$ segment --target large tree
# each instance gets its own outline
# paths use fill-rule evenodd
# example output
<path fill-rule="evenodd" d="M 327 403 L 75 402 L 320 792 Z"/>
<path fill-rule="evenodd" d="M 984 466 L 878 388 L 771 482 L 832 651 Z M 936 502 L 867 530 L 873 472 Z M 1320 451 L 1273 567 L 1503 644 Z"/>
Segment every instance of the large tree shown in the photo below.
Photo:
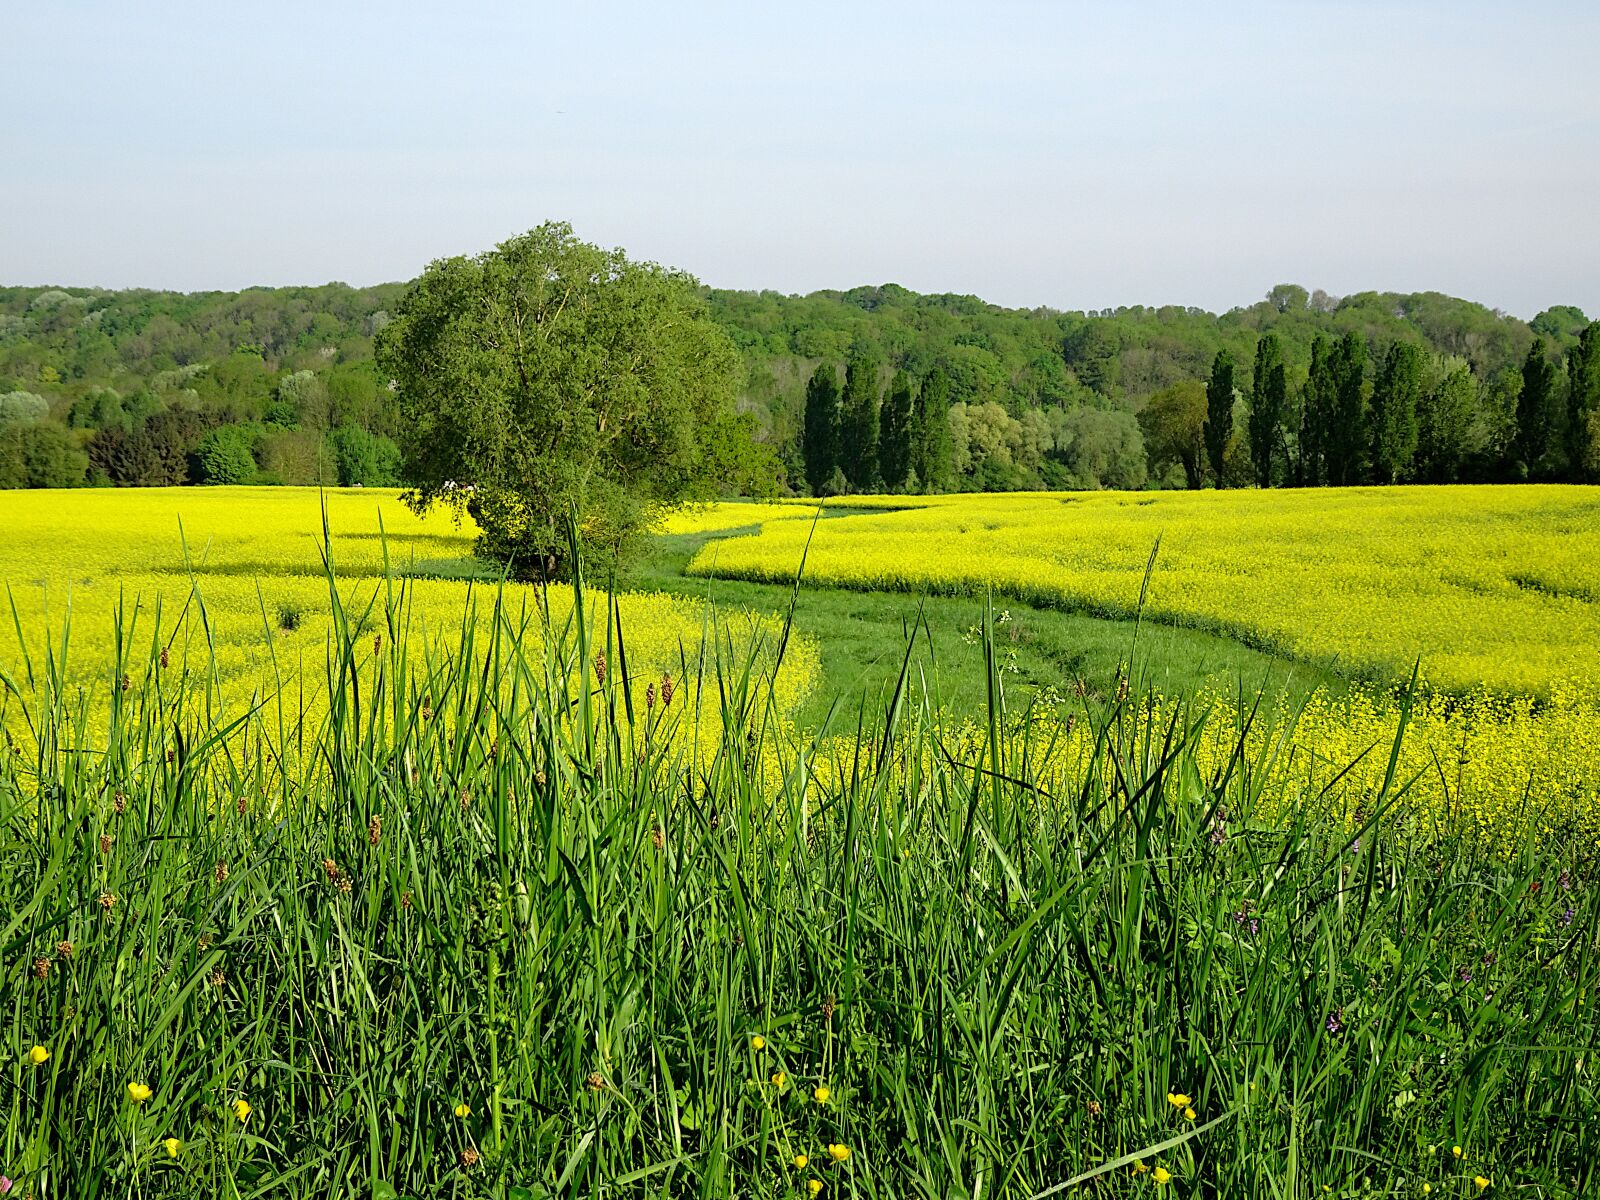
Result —
<path fill-rule="evenodd" d="M 864 350 L 857 350 L 848 361 L 842 406 L 838 459 L 847 480 L 857 490 L 870 488 L 877 481 L 881 390 L 879 379 L 880 362 L 876 356 Z"/>
<path fill-rule="evenodd" d="M 946 490 L 953 484 L 954 452 L 950 418 L 950 380 L 944 369 L 936 366 L 923 378 L 915 396 L 913 412 L 913 469 L 923 490 L 930 493 Z"/>
<path fill-rule="evenodd" d="M 802 433 L 802 451 L 806 480 L 814 495 L 822 494 L 837 465 L 837 446 L 840 416 L 838 380 L 834 365 L 824 362 L 816 368 L 807 384 Z"/>
<path fill-rule="evenodd" d="M 1187 379 L 1154 393 L 1137 415 L 1152 466 L 1159 472 L 1175 461 L 1182 467 L 1187 488 L 1201 489 L 1205 478 L 1206 449 L 1204 432 L 1207 412 L 1207 389 L 1201 382 Z"/>
<path fill-rule="evenodd" d="M 1600 410 L 1600 320 L 1587 324 L 1581 331 L 1578 341 L 1569 351 L 1568 371 L 1567 447 L 1569 472 L 1574 479 L 1584 478 L 1589 470 L 1587 465 L 1595 456 L 1593 423 Z"/>
<path fill-rule="evenodd" d="M 1367 452 L 1367 396 L 1365 376 L 1367 357 L 1367 344 L 1361 334 L 1349 332 L 1344 335 L 1334 347 L 1331 358 L 1331 370 L 1334 389 L 1334 407 L 1327 440 L 1326 459 L 1328 482 L 1336 487 L 1365 483 Z"/>
<path fill-rule="evenodd" d="M 1269 332 L 1258 340 L 1254 368 L 1248 429 L 1252 462 L 1258 486 L 1265 488 L 1271 486 L 1273 479 L 1273 465 L 1283 438 L 1283 425 L 1288 404 L 1286 367 L 1283 358 L 1281 343 L 1275 334 Z"/>
<path fill-rule="evenodd" d="M 1412 342 L 1396 342 L 1391 344 L 1379 369 L 1372 396 L 1370 420 L 1370 457 L 1375 480 L 1381 483 L 1395 483 L 1408 476 L 1416 456 L 1418 445 L 1418 410 L 1422 403 L 1424 362 L 1422 350 Z"/>
<path fill-rule="evenodd" d="M 1328 482 L 1328 461 L 1329 445 L 1337 407 L 1337 391 L 1333 368 L 1333 347 L 1328 338 L 1319 334 L 1314 338 L 1311 348 L 1311 364 L 1302 395 L 1299 440 L 1299 458 L 1298 481 L 1304 486 L 1320 486 Z"/>
<path fill-rule="evenodd" d="M 1448 482 L 1457 478 L 1462 464 L 1473 447 L 1473 430 L 1477 409 L 1478 387 L 1465 360 L 1440 360 L 1432 367 L 1432 376 L 1423 390 L 1418 415 L 1417 477 L 1427 482 Z"/>
<path fill-rule="evenodd" d="M 1550 360 L 1547 346 L 1543 338 L 1535 337 L 1522 366 L 1522 385 L 1517 404 L 1514 450 L 1522 471 L 1530 476 L 1545 472 L 1550 453 L 1559 443 L 1557 432 L 1558 406 L 1556 396 L 1555 368 Z"/>
<path fill-rule="evenodd" d="M 482 255 L 435 260 L 403 295 L 377 341 L 378 364 L 398 395 L 409 502 L 420 511 L 439 503 L 471 514 L 481 528 L 479 551 L 525 578 L 551 578 L 571 570 L 566 522 L 575 515 L 586 547 L 603 552 L 619 550 L 664 511 L 740 482 L 723 478 L 730 456 L 710 451 L 743 423 L 733 410 L 739 362 L 729 339 L 708 317 L 694 278 L 579 241 L 565 223 L 547 223 Z M 755 481 L 769 470 L 762 454 L 747 437 L 747 454 L 733 456 Z"/>
<path fill-rule="evenodd" d="M 897 370 L 893 378 L 883 404 L 880 426 L 879 464 L 885 486 L 896 490 L 904 487 L 912 468 L 913 394 L 909 375 L 903 370 Z"/>
<path fill-rule="evenodd" d="M 1234 378 L 1235 364 L 1232 355 L 1223 349 L 1215 357 L 1207 390 L 1207 412 L 1203 432 L 1207 454 L 1218 488 L 1226 486 L 1225 466 L 1228 449 L 1233 437 Z"/>

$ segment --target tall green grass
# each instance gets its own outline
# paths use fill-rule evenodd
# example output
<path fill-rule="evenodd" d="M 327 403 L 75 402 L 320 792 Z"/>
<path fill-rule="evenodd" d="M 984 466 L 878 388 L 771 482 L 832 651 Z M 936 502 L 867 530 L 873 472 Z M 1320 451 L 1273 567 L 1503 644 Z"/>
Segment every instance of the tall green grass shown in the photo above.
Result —
<path fill-rule="evenodd" d="M 210 674 L 203 595 L 170 619 L 158 605 L 126 605 L 110 676 L 76 674 L 66 624 L 44 658 L 5 657 L 0 766 L 0 1171 L 33 1197 L 766 1196 L 1025 1197 L 1154 1194 L 1189 1196 L 1476 1195 L 1479 1174 L 1499 1193 L 1574 1197 L 1598 1190 L 1593 1069 L 1599 924 L 1592 849 L 1528 842 L 1492 858 L 1476 843 L 1410 841 L 1395 828 L 1407 781 L 1393 777 L 1354 827 L 1303 807 L 1288 825 L 1255 823 L 1272 748 L 1204 773 L 1194 751 L 1209 714 L 1182 704 L 1153 724 L 1137 674 L 1124 695 L 1082 701 L 1096 746 L 1062 790 L 1040 714 L 1010 709 L 990 635 L 986 730 L 958 738 L 921 682 L 914 634 L 885 711 L 834 714 L 829 728 L 796 732 L 773 704 L 769 668 L 717 636 L 677 677 L 670 703 L 642 701 L 614 606 L 602 622 L 508 609 L 489 588 L 452 641 L 416 634 L 400 579 L 353 606 L 328 573 L 335 620 L 321 680 L 288 678 L 244 711 L 226 711 Z M 714 706 L 722 731 L 709 743 L 694 734 L 696 706 Z M 301 715 L 308 688 L 327 693 L 314 724 Z M 109 719 L 92 719 L 96 689 L 111 689 Z"/>

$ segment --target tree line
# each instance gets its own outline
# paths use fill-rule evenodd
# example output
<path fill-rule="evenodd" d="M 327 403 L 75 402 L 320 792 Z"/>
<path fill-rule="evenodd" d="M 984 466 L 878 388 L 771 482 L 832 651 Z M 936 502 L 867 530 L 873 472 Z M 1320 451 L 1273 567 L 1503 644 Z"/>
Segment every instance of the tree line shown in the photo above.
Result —
<path fill-rule="evenodd" d="M 1066 489 L 1594 478 L 1592 325 L 1578 308 L 1554 306 L 1528 322 L 1440 293 L 1362 293 L 1342 298 L 1281 284 L 1256 303 L 1218 314 L 1176 306 L 1072 312 L 1002 308 L 965 295 L 922 295 L 887 285 L 799 296 L 699 288 L 707 313 L 736 349 L 738 400 L 793 491 Z M 395 312 L 404 285 L 332 286 L 191 294 L 51 288 L 0 288 L 0 484 L 385 483 L 401 479 L 399 403 L 374 360 L 374 339 Z"/>

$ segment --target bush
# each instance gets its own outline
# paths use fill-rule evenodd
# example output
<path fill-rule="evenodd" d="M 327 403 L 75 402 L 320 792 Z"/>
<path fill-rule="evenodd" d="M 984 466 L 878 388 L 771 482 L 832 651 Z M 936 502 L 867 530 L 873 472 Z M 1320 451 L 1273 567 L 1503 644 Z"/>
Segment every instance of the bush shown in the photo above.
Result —
<path fill-rule="evenodd" d="M 83 485 L 89 462 L 88 456 L 68 431 L 50 421 L 0 427 L 0 488 L 57 488 Z"/>
<path fill-rule="evenodd" d="M 358 426 L 343 426 L 330 433 L 329 439 L 333 452 L 340 486 L 368 486 L 389 487 L 400 486 L 400 452 L 395 442 L 385 436 L 373 434 Z"/>
<path fill-rule="evenodd" d="M 227 425 L 211 431 L 201 441 L 195 452 L 197 482 L 212 485 L 234 485 L 252 482 L 256 475 L 257 467 L 253 453 L 257 435 L 255 431 L 245 426 Z"/>

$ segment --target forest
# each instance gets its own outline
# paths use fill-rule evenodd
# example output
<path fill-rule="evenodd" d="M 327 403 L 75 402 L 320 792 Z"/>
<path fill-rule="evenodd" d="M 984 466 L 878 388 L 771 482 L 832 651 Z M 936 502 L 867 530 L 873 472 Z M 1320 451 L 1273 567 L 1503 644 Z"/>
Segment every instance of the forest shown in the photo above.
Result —
<path fill-rule="evenodd" d="M 1596 479 L 1600 474 L 1600 328 L 1574 306 L 1551 306 L 1528 322 L 1442 293 L 1360 293 L 1339 298 L 1286 283 L 1224 314 L 1177 306 L 1075 311 L 1005 309 L 971 296 L 918 294 L 893 284 L 805 295 L 702 289 L 706 310 L 743 358 L 740 402 L 781 465 L 780 488 L 797 493 L 1198 487 Z M 375 368 L 373 342 L 405 287 L 333 285 L 200 293 L 76 288 L 0 288 L 0 487 L 149 486 L 184 484 L 402 485 L 392 389 Z"/>

